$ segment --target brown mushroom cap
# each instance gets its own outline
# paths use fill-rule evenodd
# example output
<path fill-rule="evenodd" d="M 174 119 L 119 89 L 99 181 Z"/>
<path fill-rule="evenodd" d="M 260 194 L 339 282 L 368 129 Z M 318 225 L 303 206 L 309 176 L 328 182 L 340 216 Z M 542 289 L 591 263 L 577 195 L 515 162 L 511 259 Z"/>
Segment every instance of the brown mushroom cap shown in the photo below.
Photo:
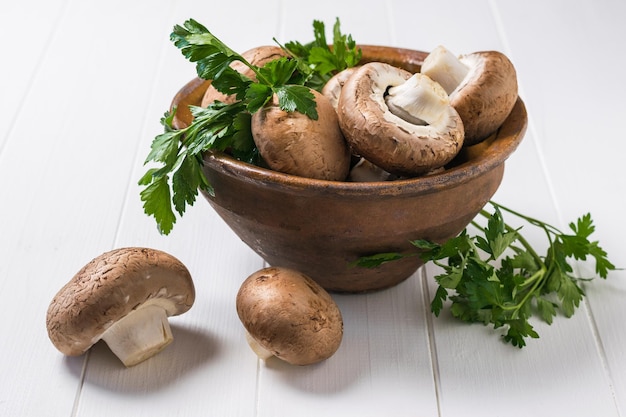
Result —
<path fill-rule="evenodd" d="M 511 112 L 517 100 L 517 76 L 513 64 L 503 53 L 496 51 L 484 51 L 463 55 L 457 58 L 443 47 L 439 45 L 424 61 L 421 72 L 427 75 L 444 86 L 450 95 L 450 102 L 459 114 L 465 127 L 465 146 L 473 145 L 483 141 L 498 129 Z"/>
<path fill-rule="evenodd" d="M 450 102 L 462 118 L 465 130 L 465 145 L 469 146 L 481 142 L 495 132 L 502 124 L 512 110 L 518 97 L 518 89 L 516 71 L 511 61 L 503 54 L 497 51 L 481 51 L 464 55 L 459 58 L 460 62 L 469 68 L 469 72 L 457 87 L 450 94 Z"/>
<path fill-rule="evenodd" d="M 179 260 L 164 252 L 152 249 L 131 247 L 118 249 L 107 252 L 95 258 L 86 265 L 64 286 L 58 292 L 50 303 L 47 313 L 47 327 L 49 338 L 58 350 L 67 355 L 73 356 L 82 354 L 100 339 L 107 329 L 119 320 L 141 307 L 148 305 L 157 305 L 165 309 L 168 317 L 184 313 L 192 306 L 195 298 L 195 292 L 189 271 Z"/>
<path fill-rule="evenodd" d="M 350 151 L 339 126 L 336 111 L 325 96 L 316 91 L 312 90 L 317 106 L 318 119 L 314 120 L 297 111 L 287 112 L 278 108 L 278 99 L 275 94 L 273 101 L 255 113 L 252 118 L 251 127 L 253 138 L 260 154 L 269 167 L 273 170 L 303 177 L 327 180 L 343 181 L 347 176 L 349 171 L 351 158 Z"/>
<path fill-rule="evenodd" d="M 342 88 L 345 83 L 356 70 L 359 67 L 350 67 L 339 72 L 329 79 L 323 87 L 321 93 L 329 99 L 333 107 L 337 108 L 338 103 Z"/>
<path fill-rule="evenodd" d="M 267 63 L 288 55 L 281 47 L 271 46 L 258 46 L 242 53 L 241 56 L 251 64 L 260 67 L 264 66 Z M 215 101 L 223 102 L 228 104 L 234 102 L 236 98 L 234 95 L 227 95 L 219 92 L 211 84 L 207 89 L 202 99 L 201 106 L 206 107 Z M 240 61 L 235 61 L 229 66 L 254 81 L 256 81 L 256 75 L 251 69 Z"/>
<path fill-rule="evenodd" d="M 322 361 L 332 356 L 340 346 L 343 334 L 343 323 L 340 310 L 329 294 L 318 284 L 306 275 L 290 269 L 274 267 L 268 267 L 254 273 L 243 282 L 236 299 L 237 313 L 249 335 L 258 343 L 277 357 L 293 365 L 307 365 Z"/>
<path fill-rule="evenodd" d="M 457 112 L 447 101 L 447 96 L 441 87 L 425 76 L 419 80 L 435 90 L 445 104 L 441 104 L 442 112 L 437 120 L 426 120 L 427 125 L 418 125 L 392 113 L 385 101 L 385 95 L 390 88 L 402 85 L 411 77 L 421 76 L 384 63 L 372 62 L 361 66 L 345 83 L 342 89 L 337 110 L 340 126 L 353 151 L 388 172 L 399 175 L 411 176 L 422 174 L 445 165 L 457 155 L 463 143 L 463 123 Z"/>

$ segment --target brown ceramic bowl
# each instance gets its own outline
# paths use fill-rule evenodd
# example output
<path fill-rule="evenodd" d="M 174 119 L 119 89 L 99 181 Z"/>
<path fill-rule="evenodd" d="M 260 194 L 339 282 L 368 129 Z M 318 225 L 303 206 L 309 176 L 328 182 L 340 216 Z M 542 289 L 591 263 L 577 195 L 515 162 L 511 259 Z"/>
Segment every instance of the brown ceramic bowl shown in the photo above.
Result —
<path fill-rule="evenodd" d="M 339 292 L 357 292 L 378 290 L 398 284 L 413 274 L 422 263 L 416 256 L 384 264 L 372 269 L 350 266 L 359 257 L 384 252 L 416 253 L 410 240 L 423 239 L 442 242 L 460 233 L 492 197 L 502 180 L 505 160 L 512 154 L 522 140 L 527 124 L 527 114 L 523 102 L 518 99 L 513 111 L 495 135 L 480 144 L 465 148 L 444 172 L 424 177 L 386 182 L 352 183 L 309 179 L 280 173 L 238 161 L 222 153 L 207 152 L 204 158 L 204 172 L 214 189 L 214 195 L 203 194 L 213 208 L 242 240 L 271 265 L 291 267 L 307 274 L 328 290 Z M 377 46 L 362 46 L 364 61 L 382 61 L 417 72 L 427 53 L 411 50 Z M 172 102 L 178 109 L 175 126 L 182 127 L 192 121 L 187 105 L 199 105 L 209 82 L 195 78 L 182 88 Z"/>

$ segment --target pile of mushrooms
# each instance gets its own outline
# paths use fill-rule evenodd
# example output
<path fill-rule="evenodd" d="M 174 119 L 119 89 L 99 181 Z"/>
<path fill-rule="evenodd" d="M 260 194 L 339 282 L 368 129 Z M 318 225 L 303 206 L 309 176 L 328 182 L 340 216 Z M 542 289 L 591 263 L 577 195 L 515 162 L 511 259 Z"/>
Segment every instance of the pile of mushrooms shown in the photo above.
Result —
<path fill-rule="evenodd" d="M 129 247 L 113 250 L 102 254 L 89 262 L 55 295 L 48 308 L 46 322 L 49 338 L 59 351 L 69 356 L 81 355 L 99 340 L 103 340 L 120 360 L 129 368 L 157 354 L 174 340 L 167 317 L 181 314 L 189 310 L 194 303 L 195 291 L 189 271 L 178 259 L 162 251 L 146 248 Z"/>
<path fill-rule="evenodd" d="M 511 111 L 518 96 L 516 72 L 510 60 L 502 53 L 495 51 L 476 52 L 458 57 L 440 45 L 427 56 L 419 73 L 414 74 L 382 62 L 371 62 L 339 72 L 325 85 L 320 94 L 314 92 L 320 116 L 315 122 L 298 112 L 289 113 L 279 110 L 275 100 L 253 116 L 252 134 L 260 154 L 270 168 L 280 172 L 312 178 L 340 181 L 377 181 L 425 175 L 442 169 L 455 158 L 463 146 L 470 146 L 481 142 L 497 131 Z"/>

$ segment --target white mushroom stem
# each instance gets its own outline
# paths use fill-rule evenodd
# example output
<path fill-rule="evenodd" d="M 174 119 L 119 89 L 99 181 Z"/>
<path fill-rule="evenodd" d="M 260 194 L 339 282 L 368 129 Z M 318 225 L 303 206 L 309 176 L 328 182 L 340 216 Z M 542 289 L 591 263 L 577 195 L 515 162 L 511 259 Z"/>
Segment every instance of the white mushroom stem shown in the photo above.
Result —
<path fill-rule="evenodd" d="M 391 113 L 409 123 L 416 125 L 428 125 L 436 123 L 442 116 L 447 114 L 446 109 L 449 105 L 449 99 L 447 94 L 441 86 L 422 74 L 417 73 L 410 77 L 407 81 L 402 84 L 389 88 L 385 97 L 385 102 Z"/>
<path fill-rule="evenodd" d="M 172 342 L 173 338 L 165 309 L 158 305 L 153 304 L 141 307 L 133 311 L 107 329 L 102 338 L 107 344 L 113 353 L 128 367 L 135 365 L 159 352 Z"/>
<path fill-rule="evenodd" d="M 393 175 L 385 171 L 364 158 L 361 158 L 354 166 L 351 170 L 347 181 L 358 182 L 367 182 L 386 181 L 392 179 Z"/>
<path fill-rule="evenodd" d="M 458 57 L 442 46 L 437 46 L 425 59 L 421 68 L 421 73 L 428 76 L 441 85 L 449 96 L 462 82 L 470 71 L 470 68 L 462 62 Z"/>
<path fill-rule="evenodd" d="M 275 355 L 270 351 L 257 342 L 250 334 L 250 333 L 246 331 L 246 338 L 247 342 L 250 347 L 259 358 L 263 360 L 267 360 Z"/>

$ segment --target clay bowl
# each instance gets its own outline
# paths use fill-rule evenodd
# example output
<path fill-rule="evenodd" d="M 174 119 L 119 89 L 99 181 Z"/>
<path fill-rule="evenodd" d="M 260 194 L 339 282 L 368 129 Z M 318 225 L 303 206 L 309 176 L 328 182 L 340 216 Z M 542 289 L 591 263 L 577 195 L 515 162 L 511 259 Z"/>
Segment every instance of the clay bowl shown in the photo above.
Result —
<path fill-rule="evenodd" d="M 424 177 L 386 182 L 351 183 L 309 179 L 285 174 L 244 163 L 222 153 L 209 152 L 204 155 L 204 173 L 213 187 L 215 195 L 203 194 L 211 206 L 240 238 L 270 265 L 290 267 L 307 274 L 330 292 L 359 292 L 379 290 L 396 285 L 411 276 L 421 264 L 419 257 L 414 256 L 387 263 L 373 269 L 350 266 L 359 257 L 384 252 L 416 253 L 410 240 L 425 239 L 442 242 L 460 233 L 491 198 L 503 179 L 504 163 L 521 142 L 527 126 L 527 113 L 522 101 L 518 100 L 511 114 L 496 134 L 482 143 L 464 149 L 444 172 Z M 412 50 L 375 46 L 362 46 L 364 61 L 383 61 L 416 72 L 427 53 Z M 172 105 L 178 107 L 176 126 L 185 126 L 192 120 L 187 105 L 199 105 L 209 82 L 195 78 L 184 86 L 174 98 Z"/>

